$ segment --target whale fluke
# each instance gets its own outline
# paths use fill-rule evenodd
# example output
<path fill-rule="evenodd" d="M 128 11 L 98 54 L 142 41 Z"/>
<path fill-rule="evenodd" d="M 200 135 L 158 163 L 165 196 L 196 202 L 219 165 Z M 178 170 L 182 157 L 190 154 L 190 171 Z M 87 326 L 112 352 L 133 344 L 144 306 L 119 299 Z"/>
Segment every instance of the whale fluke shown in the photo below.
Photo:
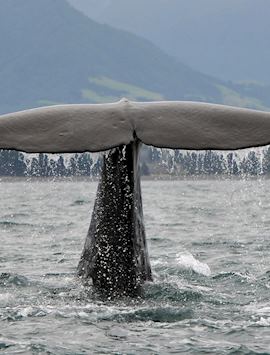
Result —
<path fill-rule="evenodd" d="M 233 150 L 270 144 L 270 113 L 266 112 L 221 105 L 193 102 L 158 102 L 156 103 L 136 103 L 135 106 L 138 113 L 137 118 L 134 114 L 134 124 L 137 137 L 145 144 L 163 148 L 201 150 Z"/>
<path fill-rule="evenodd" d="M 33 109 L 7 114 L 0 116 L 0 148 L 5 149 L 12 149 L 22 151 L 29 153 L 62 153 L 83 152 L 87 151 L 94 152 L 103 151 L 124 144 L 130 143 L 133 139 L 133 130 L 129 120 L 121 103 L 112 103 L 114 104 L 90 105 L 79 104 L 69 105 L 58 105 Z"/>
<path fill-rule="evenodd" d="M 0 116 L 0 148 L 20 150 L 31 153 L 57 153 L 111 150 L 104 156 L 102 172 L 91 223 L 79 264 L 77 273 L 83 278 L 91 278 L 94 286 L 102 295 L 113 297 L 119 295 L 135 296 L 140 294 L 142 283 L 152 280 L 144 228 L 138 159 L 140 142 L 158 147 L 188 149 L 237 149 L 270 144 L 270 113 L 211 104 L 187 102 L 153 102 L 145 103 L 133 102 L 123 99 L 117 103 L 93 105 L 62 105 L 28 110 Z"/>
<path fill-rule="evenodd" d="M 261 111 L 212 104 L 191 102 L 132 102 L 124 99 L 116 103 L 103 104 L 59 105 L 33 109 L 7 114 L 0 116 L 0 149 L 13 149 L 33 153 L 64 153 L 89 151 L 93 152 L 102 151 L 122 145 L 126 145 L 137 139 L 146 144 L 163 148 L 204 150 L 208 149 L 229 150 L 260 146 L 270 144 L 270 113 Z"/>

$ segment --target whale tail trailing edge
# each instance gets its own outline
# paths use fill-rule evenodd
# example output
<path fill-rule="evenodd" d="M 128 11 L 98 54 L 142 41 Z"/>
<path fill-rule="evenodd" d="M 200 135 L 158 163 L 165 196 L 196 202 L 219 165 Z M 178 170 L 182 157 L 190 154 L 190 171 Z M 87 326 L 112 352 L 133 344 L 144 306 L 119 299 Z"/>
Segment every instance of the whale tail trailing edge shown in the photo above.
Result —
<path fill-rule="evenodd" d="M 108 104 L 62 105 L 33 109 L 7 114 L 0 116 L 0 149 L 13 149 L 33 153 L 64 153 L 89 151 L 94 152 L 105 150 L 122 145 L 126 145 L 137 139 L 148 145 L 167 148 L 194 149 L 192 150 L 207 149 L 231 150 L 270 144 L 270 113 L 259 111 L 212 104 L 189 102 L 130 102 L 124 99 L 116 103 Z"/>

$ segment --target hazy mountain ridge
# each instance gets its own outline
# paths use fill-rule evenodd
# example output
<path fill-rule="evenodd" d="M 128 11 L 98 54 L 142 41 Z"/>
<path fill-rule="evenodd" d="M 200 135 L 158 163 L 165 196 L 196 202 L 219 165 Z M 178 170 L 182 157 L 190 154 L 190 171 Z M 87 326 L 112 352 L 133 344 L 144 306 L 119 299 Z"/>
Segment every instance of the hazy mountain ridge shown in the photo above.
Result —
<path fill-rule="evenodd" d="M 90 82 L 94 78 L 105 77 L 116 81 L 130 84 L 172 99 L 182 98 L 186 95 L 193 97 L 199 96 L 204 91 L 207 98 L 218 99 L 219 92 L 208 77 L 197 73 L 167 55 L 147 41 L 126 32 L 115 30 L 107 26 L 96 23 L 75 10 L 63 0 L 44 0 L 40 2 L 33 0 L 25 0 L 21 2 L 14 0 L 0 2 L 0 42 L 1 46 L 0 63 L 1 111 L 38 105 L 40 101 L 45 100 L 51 102 L 79 102 L 88 101 L 82 95 L 83 90 L 92 89 L 100 95 L 115 94 L 112 90 Z M 116 90 L 117 96 L 121 96 L 121 92 Z"/>
<path fill-rule="evenodd" d="M 149 39 L 169 53 L 176 56 L 184 62 L 202 72 L 227 80 L 253 80 L 270 83 L 270 70 L 269 66 L 270 56 L 269 46 L 270 34 L 269 27 L 270 5 L 268 0 L 200 0 L 172 0 L 168 1 L 160 0 L 67 0 L 72 4 L 97 21 L 130 31 Z"/>
<path fill-rule="evenodd" d="M 70 6 L 65 0 L 27 0 L 21 1 L 9 0 L 0 2 L 0 42 L 1 46 L 0 59 L 0 112 L 2 113 L 31 107 L 57 103 L 73 103 L 114 101 L 123 96 L 136 100 L 155 100 L 168 99 L 205 101 L 230 104 L 232 96 L 238 100 L 240 106 L 265 108 L 270 107 L 270 103 L 265 92 L 265 88 L 261 88 L 265 98 L 264 102 L 260 97 L 254 99 L 254 95 L 242 95 L 241 86 L 236 87 L 193 70 L 176 59 L 168 55 L 150 42 L 128 32 L 114 29 L 107 25 L 98 24 Z"/>

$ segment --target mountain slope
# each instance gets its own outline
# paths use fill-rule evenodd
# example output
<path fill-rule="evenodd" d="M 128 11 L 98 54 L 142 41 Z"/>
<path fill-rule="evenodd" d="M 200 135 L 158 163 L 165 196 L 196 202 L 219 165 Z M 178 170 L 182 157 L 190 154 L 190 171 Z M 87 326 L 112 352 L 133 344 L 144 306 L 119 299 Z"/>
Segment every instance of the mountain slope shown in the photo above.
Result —
<path fill-rule="evenodd" d="M 21 1 L 9 0 L 0 2 L 0 43 L 1 47 L 0 58 L 0 111 L 4 112 L 43 104 L 59 102 L 100 102 L 108 98 L 115 99 L 124 95 L 137 99 L 192 99 L 214 101 L 222 101 L 222 95 L 217 87 L 218 81 L 192 70 L 175 59 L 166 54 L 149 42 L 129 33 L 96 23 L 76 10 L 63 0 L 27 0 Z"/>
<path fill-rule="evenodd" d="M 100 22 L 109 24 L 113 26 L 127 30 L 149 39 L 166 51 L 194 68 L 205 73 L 228 80 L 254 80 L 270 84 L 270 52 L 269 48 L 270 34 L 269 20 L 270 14 L 269 0 L 191 0 L 140 0 L 69 0 L 74 6 L 83 11 L 90 17 Z"/>
<path fill-rule="evenodd" d="M 252 84 L 236 85 L 218 80 L 193 70 L 167 54 L 148 41 L 124 31 L 115 29 L 107 25 L 98 24 L 70 6 L 65 0 L 23 0 L 8 0 L 0 2 L 0 113 L 8 112 L 31 107 L 59 103 L 104 102 L 115 101 L 124 96 L 134 100 L 159 100 L 166 99 L 207 101 L 263 109 L 270 107 L 270 87 L 258 86 Z"/>

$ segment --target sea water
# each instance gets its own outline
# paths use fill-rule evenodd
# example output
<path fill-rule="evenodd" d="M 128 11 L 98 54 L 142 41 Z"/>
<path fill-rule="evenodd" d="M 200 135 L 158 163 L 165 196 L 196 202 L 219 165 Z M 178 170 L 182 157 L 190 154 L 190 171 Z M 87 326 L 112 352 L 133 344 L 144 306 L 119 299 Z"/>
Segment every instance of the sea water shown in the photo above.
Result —
<path fill-rule="evenodd" d="M 142 191 L 148 246 L 155 281 L 145 285 L 143 297 L 137 299 L 103 300 L 96 297 L 91 287 L 84 287 L 75 274 L 89 224 L 97 186 L 97 182 L 63 180 L 51 181 L 38 179 L 30 181 L 26 179 L 1 179 L 0 184 L 1 203 L 0 209 L 0 354 L 236 354 L 270 354 L 270 184 L 268 180 L 222 180 L 210 179 L 163 181 L 142 181 Z"/>

